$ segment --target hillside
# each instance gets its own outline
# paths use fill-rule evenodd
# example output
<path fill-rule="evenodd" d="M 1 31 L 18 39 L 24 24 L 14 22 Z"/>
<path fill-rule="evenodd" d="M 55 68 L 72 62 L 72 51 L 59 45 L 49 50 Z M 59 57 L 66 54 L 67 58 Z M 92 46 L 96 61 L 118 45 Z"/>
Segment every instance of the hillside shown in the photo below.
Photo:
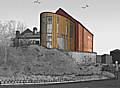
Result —
<path fill-rule="evenodd" d="M 7 57 L 5 60 L 5 51 L 4 47 L 0 47 L 0 76 L 12 76 L 12 75 L 16 76 L 21 74 L 30 75 L 57 75 L 70 74 L 74 74 L 78 72 L 77 66 L 74 62 L 74 60 L 65 54 L 58 50 L 54 49 L 51 50 L 43 48 L 44 47 L 35 46 L 31 46 L 27 48 L 20 48 L 8 47 L 6 48 L 7 52 Z"/>
<path fill-rule="evenodd" d="M 0 48 L 0 77 L 23 77 L 24 75 L 29 76 L 34 75 L 39 76 L 37 75 L 52 76 L 57 76 L 68 75 L 72 75 L 72 74 L 80 76 L 93 75 L 97 75 L 101 74 L 101 67 L 99 66 L 90 66 L 80 65 L 75 62 L 75 60 L 68 55 L 61 51 L 56 49 L 48 49 L 38 46 L 33 46 L 33 45 L 26 48 L 20 47 L 17 48 L 13 47 L 6 47 L 6 48 L 2 46 Z M 5 54 L 5 50 L 7 51 Z M 6 58 L 5 56 L 6 53 Z"/>

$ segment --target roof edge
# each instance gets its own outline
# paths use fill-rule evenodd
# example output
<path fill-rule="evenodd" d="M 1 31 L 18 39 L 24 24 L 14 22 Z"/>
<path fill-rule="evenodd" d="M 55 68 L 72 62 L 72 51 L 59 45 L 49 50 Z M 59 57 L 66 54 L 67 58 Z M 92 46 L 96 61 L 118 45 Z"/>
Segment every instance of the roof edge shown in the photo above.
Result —
<path fill-rule="evenodd" d="M 61 10 L 62 11 L 70 17 L 77 22 L 83 27 L 91 34 L 93 35 L 93 33 L 88 30 L 85 26 L 73 17 L 61 8 L 59 8 L 56 12 L 57 15 L 57 12 Z M 65 17 L 65 16 L 64 15 L 64 17 Z"/>

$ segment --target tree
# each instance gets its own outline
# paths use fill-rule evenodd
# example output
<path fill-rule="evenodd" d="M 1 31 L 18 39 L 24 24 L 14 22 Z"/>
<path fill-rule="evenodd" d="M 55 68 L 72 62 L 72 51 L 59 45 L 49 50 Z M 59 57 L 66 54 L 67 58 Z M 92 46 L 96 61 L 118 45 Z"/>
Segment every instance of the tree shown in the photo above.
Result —
<path fill-rule="evenodd" d="M 15 20 L 9 20 L 11 21 L 3 22 L 3 24 L 0 20 L 0 47 L 3 47 L 4 51 L 5 52 L 1 52 L 4 53 L 4 62 L 6 62 L 7 58 L 7 48 L 5 47 L 10 46 L 11 42 L 12 42 L 11 39 L 12 38 L 16 37 L 15 36 L 16 30 L 23 31 L 26 27 L 26 25 L 22 24 L 24 23 L 13 21 Z"/>
<path fill-rule="evenodd" d="M 18 22 L 17 25 L 17 30 L 21 32 L 22 32 L 26 29 L 26 25 L 20 22 Z"/>
<path fill-rule="evenodd" d="M 16 30 L 18 30 L 22 32 L 24 29 L 25 31 L 26 25 L 22 24 L 24 23 L 14 21 L 12 20 L 2 23 L 0 20 L 0 45 L 2 45 L 9 46 L 11 42 L 11 38 L 14 38 L 15 36 Z"/>

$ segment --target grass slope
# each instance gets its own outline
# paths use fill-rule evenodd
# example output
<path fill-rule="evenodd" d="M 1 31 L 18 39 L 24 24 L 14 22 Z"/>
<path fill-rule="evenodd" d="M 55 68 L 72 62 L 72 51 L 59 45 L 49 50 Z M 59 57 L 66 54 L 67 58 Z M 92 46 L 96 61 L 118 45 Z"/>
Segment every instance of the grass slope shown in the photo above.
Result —
<path fill-rule="evenodd" d="M 72 75 L 70 74 L 79 75 L 97 75 L 101 74 L 101 67 L 97 66 L 82 66 L 77 64 L 74 60 L 74 59 L 67 55 L 63 52 L 55 49 L 48 49 L 38 46 L 33 45 L 26 48 L 18 47 L 19 48 L 11 47 L 6 47 L 7 54 L 6 52 L 5 54 L 5 47 L 1 46 L 0 47 L 0 77 L 19 77 L 25 75 L 29 76 L 32 75 L 48 75 L 52 76 L 65 75 Z M 5 59 L 5 55 L 6 53 L 6 57 Z"/>
<path fill-rule="evenodd" d="M 12 75 L 16 76 L 21 74 L 30 75 L 57 75 L 70 74 L 77 73 L 78 71 L 77 66 L 74 62 L 74 60 L 65 54 L 60 51 L 53 49 L 52 50 L 41 48 L 43 47 L 35 46 L 31 46 L 27 48 L 22 48 L 20 47 L 16 49 L 17 48 L 11 47 L 6 47 L 7 51 L 7 57 L 5 60 L 5 51 L 3 47 L 0 47 L 0 76 L 12 76 Z"/>

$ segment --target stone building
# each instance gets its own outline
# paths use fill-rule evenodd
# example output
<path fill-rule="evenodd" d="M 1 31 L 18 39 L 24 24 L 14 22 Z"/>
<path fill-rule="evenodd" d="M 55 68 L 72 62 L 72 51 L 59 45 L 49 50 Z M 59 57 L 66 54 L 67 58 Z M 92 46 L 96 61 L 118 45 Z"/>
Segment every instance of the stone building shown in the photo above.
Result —
<path fill-rule="evenodd" d="M 13 46 L 18 47 L 18 46 L 29 45 L 40 45 L 40 34 L 41 33 L 37 32 L 37 28 L 35 27 L 34 27 L 32 32 L 30 29 L 27 29 L 21 33 L 19 32 L 21 31 L 16 31 L 16 36 L 13 40 Z"/>

